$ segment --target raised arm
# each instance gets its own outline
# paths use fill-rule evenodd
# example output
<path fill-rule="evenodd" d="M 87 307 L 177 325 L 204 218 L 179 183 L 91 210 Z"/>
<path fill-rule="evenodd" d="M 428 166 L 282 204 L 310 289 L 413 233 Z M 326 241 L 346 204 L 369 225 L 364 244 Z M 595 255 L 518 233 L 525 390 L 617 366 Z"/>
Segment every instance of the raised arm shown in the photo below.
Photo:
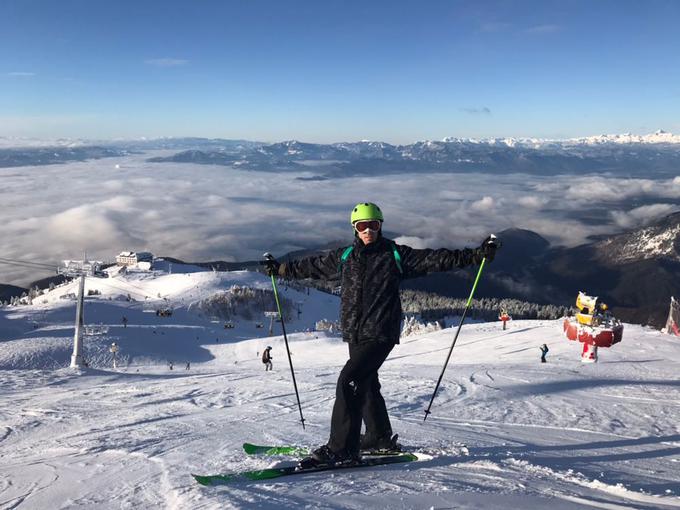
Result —
<path fill-rule="evenodd" d="M 340 276 L 339 267 L 342 249 L 338 249 L 323 255 L 308 257 L 283 263 L 281 265 L 278 272 L 280 276 L 293 279 L 299 279 L 310 278 L 322 280 L 338 280 Z"/>
<path fill-rule="evenodd" d="M 467 248 L 460 250 L 451 250 L 443 248 L 439 249 L 414 249 L 408 246 L 398 245 L 397 248 L 403 260 L 404 274 L 405 278 L 412 278 L 435 272 L 449 271 L 457 268 L 461 268 L 480 263 L 484 255 L 477 249 L 471 249 Z"/>
<path fill-rule="evenodd" d="M 407 246 L 396 246 L 404 262 L 405 274 L 406 278 L 418 277 L 429 273 L 447 271 L 472 265 L 479 265 L 485 257 L 489 263 L 493 260 L 497 249 L 500 244 L 498 240 L 494 235 L 489 235 L 479 247 L 474 249 L 466 248 L 460 250 L 438 249 L 414 249 Z"/>

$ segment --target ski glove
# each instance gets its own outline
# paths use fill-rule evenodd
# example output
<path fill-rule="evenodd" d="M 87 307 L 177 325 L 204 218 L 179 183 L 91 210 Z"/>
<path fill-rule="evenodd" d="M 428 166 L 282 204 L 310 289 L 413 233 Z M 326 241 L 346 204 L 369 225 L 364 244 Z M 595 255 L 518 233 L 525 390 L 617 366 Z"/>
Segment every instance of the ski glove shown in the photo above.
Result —
<path fill-rule="evenodd" d="M 279 276 L 279 269 L 281 265 L 276 259 L 272 257 L 273 258 L 268 258 L 261 263 L 265 269 L 265 273 L 269 276 Z"/>
<path fill-rule="evenodd" d="M 500 244 L 496 236 L 491 235 L 484 240 L 478 249 L 478 251 L 489 263 L 493 261 L 496 251 Z"/>

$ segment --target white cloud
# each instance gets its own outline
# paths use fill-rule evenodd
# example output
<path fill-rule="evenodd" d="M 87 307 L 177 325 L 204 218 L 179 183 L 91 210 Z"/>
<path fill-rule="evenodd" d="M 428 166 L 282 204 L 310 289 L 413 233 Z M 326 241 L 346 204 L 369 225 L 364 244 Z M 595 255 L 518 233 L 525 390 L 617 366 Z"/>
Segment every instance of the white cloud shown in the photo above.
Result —
<path fill-rule="evenodd" d="M 539 209 L 544 206 L 548 203 L 548 199 L 531 195 L 525 195 L 527 196 L 522 196 L 517 199 L 517 204 L 523 207 L 533 209 Z"/>
<path fill-rule="evenodd" d="M 30 72 L 11 72 L 7 73 L 8 76 L 17 77 L 32 77 L 36 76 L 36 73 Z"/>
<path fill-rule="evenodd" d="M 173 67 L 182 66 L 188 64 L 189 62 L 188 60 L 172 58 L 158 58 L 156 59 L 151 59 L 145 60 L 146 64 L 158 67 Z"/>
<path fill-rule="evenodd" d="M 484 196 L 483 198 L 472 203 L 470 207 L 471 210 L 479 212 L 485 212 L 490 211 L 494 209 L 496 204 L 494 198 L 488 196 Z"/>
<path fill-rule="evenodd" d="M 463 200 L 466 196 L 465 190 L 456 190 L 458 189 L 448 190 L 444 189 L 439 191 L 439 197 L 444 200 L 457 201 Z"/>
<path fill-rule="evenodd" d="M 124 184 L 121 181 L 117 180 L 106 180 L 108 181 L 104 181 L 102 185 L 107 189 L 111 191 L 120 191 L 124 188 Z"/>
<path fill-rule="evenodd" d="M 96 249 L 108 241 L 118 243 L 123 242 L 124 235 L 114 218 L 110 217 L 110 211 L 93 205 L 84 205 L 68 209 L 55 215 L 46 223 L 42 233 L 53 244 L 64 248 L 72 246 L 82 249 L 92 248 Z"/>
<path fill-rule="evenodd" d="M 3 205 L 3 220 L 0 224 L 0 256 L 55 264 L 66 258 L 79 258 L 85 250 L 90 256 L 109 261 L 121 249 L 146 250 L 191 261 L 257 259 L 267 250 L 278 256 L 294 249 L 316 246 L 335 240 L 353 241 L 348 219 L 351 207 L 360 200 L 370 199 L 378 203 L 386 214 L 384 229 L 407 245 L 430 248 L 476 246 L 490 233 L 513 227 L 532 229 L 557 244 L 573 245 L 585 242 L 590 235 L 606 234 L 671 211 L 669 206 L 658 202 L 680 195 L 680 178 L 657 181 L 595 177 L 464 174 L 428 174 L 364 177 L 308 182 L 294 179 L 314 174 L 266 173 L 188 164 L 153 164 L 145 162 L 146 154 L 59 165 L 0 169 L 0 201 Z M 43 275 L 0 265 L 0 283 L 23 284 Z M 599 206 L 603 221 L 581 221 L 581 213 Z M 632 198 L 658 205 L 628 210 Z M 622 212 L 611 216 L 602 210 Z"/>
<path fill-rule="evenodd" d="M 563 191 L 564 198 L 575 203 L 583 204 L 590 202 L 620 202 L 642 196 L 672 198 L 680 198 L 680 187 L 675 185 L 675 180 L 625 179 L 600 176 L 587 177 L 572 177 Z M 560 182 L 546 185 L 542 187 L 543 191 L 555 192 L 557 186 L 564 186 L 564 183 Z"/>
<path fill-rule="evenodd" d="M 616 224 L 622 228 L 628 229 L 643 226 L 674 212 L 680 210 L 680 206 L 668 204 L 653 204 L 635 208 L 628 211 L 612 211 L 611 215 Z"/>
<path fill-rule="evenodd" d="M 485 115 L 489 115 L 491 114 L 491 110 L 487 107 L 476 108 L 474 107 L 467 107 L 458 109 L 462 112 L 467 113 L 473 115 L 478 115 L 480 114 Z"/>

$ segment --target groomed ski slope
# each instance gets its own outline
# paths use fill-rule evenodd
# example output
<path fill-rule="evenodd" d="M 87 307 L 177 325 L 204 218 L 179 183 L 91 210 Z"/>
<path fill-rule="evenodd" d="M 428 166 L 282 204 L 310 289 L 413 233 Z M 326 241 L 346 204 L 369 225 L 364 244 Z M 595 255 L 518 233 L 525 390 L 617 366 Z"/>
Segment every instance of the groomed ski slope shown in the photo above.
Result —
<path fill-rule="evenodd" d="M 436 456 L 433 460 L 404 465 L 305 475 L 269 482 L 241 482 L 208 489 L 195 483 L 189 473 L 211 474 L 270 466 L 285 459 L 246 456 L 241 449 L 242 442 L 318 445 L 326 441 L 337 375 L 347 356 L 345 345 L 337 337 L 303 331 L 317 319 L 337 316 L 337 297 L 281 289 L 289 299 L 303 301 L 301 319 L 291 321 L 289 338 L 307 429 L 301 427 L 282 337 L 256 338 L 267 333 L 244 320 L 230 331 L 191 310 L 190 300 L 238 282 L 266 286 L 270 281 L 258 274 L 209 272 L 172 275 L 131 275 L 125 278 L 141 292 L 172 295 L 174 316 L 162 319 L 144 309 L 144 302 L 117 301 L 114 289 L 86 302 L 86 321 L 110 326 L 106 336 L 85 338 L 102 365 L 75 373 L 64 367 L 69 361 L 75 303 L 61 300 L 0 311 L 0 497 L 0 509 L 119 508 L 457 508 L 643 509 L 680 508 L 680 340 L 640 326 L 626 325 L 623 342 L 600 352 L 599 364 L 581 364 L 579 345 L 564 339 L 559 321 L 513 321 L 504 333 L 499 323 L 465 324 L 429 419 L 422 418 L 452 339 L 454 328 L 403 338 L 380 371 L 382 386 L 394 429 L 407 446 Z M 104 368 L 105 348 L 113 340 L 132 357 L 128 368 Z M 258 356 L 267 344 L 273 347 L 274 371 L 266 373 Z M 539 364 L 541 343 L 549 344 L 548 364 Z M 192 280 L 193 285 L 178 285 L 177 277 Z M 119 321 L 123 314 L 130 320 L 127 329 Z M 172 372 L 164 363 L 170 358 L 176 363 Z"/>

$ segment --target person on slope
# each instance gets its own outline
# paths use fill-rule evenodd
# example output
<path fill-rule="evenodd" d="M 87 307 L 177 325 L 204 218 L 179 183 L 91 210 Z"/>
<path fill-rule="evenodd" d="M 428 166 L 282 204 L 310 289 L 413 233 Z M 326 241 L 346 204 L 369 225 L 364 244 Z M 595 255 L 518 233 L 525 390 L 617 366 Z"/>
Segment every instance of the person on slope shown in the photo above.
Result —
<path fill-rule="evenodd" d="M 273 366 L 272 361 L 273 357 L 271 355 L 271 351 L 272 347 L 271 346 L 267 346 L 262 355 L 262 361 L 264 365 L 265 363 L 265 371 L 267 371 L 272 370 Z"/>
<path fill-rule="evenodd" d="M 547 363 L 546 356 L 549 351 L 547 344 L 544 343 L 540 348 L 542 354 L 541 357 L 541 362 L 543 363 Z"/>
<path fill-rule="evenodd" d="M 350 247 L 337 249 L 326 254 L 282 263 L 272 259 L 264 262 L 268 274 L 295 279 L 313 278 L 324 280 L 341 280 L 341 324 L 343 339 L 349 345 L 349 359 L 341 371 L 336 385 L 336 398 L 332 412 L 330 436 L 328 443 L 313 451 L 310 457 L 301 462 L 307 466 L 352 462 L 358 459 L 360 450 L 397 449 L 396 436 L 392 438 L 392 428 L 380 389 L 378 371 L 399 339 L 402 313 L 398 287 L 404 278 L 414 278 L 428 273 L 446 271 L 481 263 L 482 259 L 493 260 L 497 246 L 493 237 L 489 237 L 476 249 L 451 250 L 445 249 L 416 249 L 398 244 L 382 236 L 383 213 L 375 203 L 359 203 L 353 209 L 349 218 L 356 238 Z M 362 419 L 366 426 L 365 436 L 361 436 Z"/>

